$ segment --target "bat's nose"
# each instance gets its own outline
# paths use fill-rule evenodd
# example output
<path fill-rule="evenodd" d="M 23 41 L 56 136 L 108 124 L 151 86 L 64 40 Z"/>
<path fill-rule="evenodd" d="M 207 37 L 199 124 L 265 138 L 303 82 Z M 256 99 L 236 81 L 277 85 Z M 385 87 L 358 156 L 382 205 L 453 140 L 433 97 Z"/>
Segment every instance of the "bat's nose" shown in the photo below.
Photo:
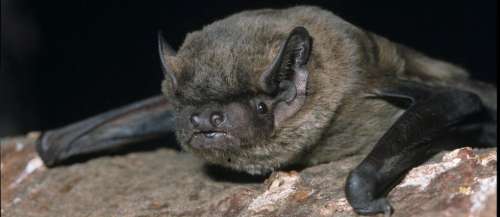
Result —
<path fill-rule="evenodd" d="M 190 118 L 190 121 L 193 127 L 199 130 L 206 131 L 212 130 L 215 128 L 220 127 L 225 120 L 225 117 L 223 113 L 219 111 L 213 111 L 215 112 L 210 112 L 196 113 L 192 114 Z"/>
<path fill-rule="evenodd" d="M 223 123 L 225 118 L 224 119 L 224 115 L 220 112 L 214 112 L 211 114 L 210 121 L 213 127 L 218 127 Z"/>
<path fill-rule="evenodd" d="M 201 120 L 199 116 L 200 115 L 196 113 L 194 114 L 190 117 L 190 121 L 192 125 L 194 128 L 198 128 L 201 122 Z"/>

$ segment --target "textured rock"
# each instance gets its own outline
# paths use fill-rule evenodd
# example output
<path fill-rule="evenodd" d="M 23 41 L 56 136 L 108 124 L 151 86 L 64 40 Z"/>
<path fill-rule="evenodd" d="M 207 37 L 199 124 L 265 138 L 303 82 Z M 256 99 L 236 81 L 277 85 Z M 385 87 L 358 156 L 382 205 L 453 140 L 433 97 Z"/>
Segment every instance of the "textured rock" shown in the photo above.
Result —
<path fill-rule="evenodd" d="M 292 171 L 275 173 L 266 179 L 232 172 L 216 167 L 209 167 L 189 154 L 166 148 L 147 152 L 139 152 L 116 156 L 106 156 L 75 164 L 48 169 L 42 165 L 34 150 L 33 143 L 39 134 L 31 133 L 27 137 L 1 140 L 1 216 L 184 216 L 341 216 L 356 216 L 345 199 L 343 187 L 348 171 L 362 159 L 354 157 L 339 161 L 307 168 L 299 172 Z M 395 209 L 394 216 L 454 216 L 474 216 L 483 217 L 496 216 L 496 149 L 475 150 L 468 148 L 463 148 L 437 156 L 428 163 L 412 170 L 406 177 L 389 195 Z"/>

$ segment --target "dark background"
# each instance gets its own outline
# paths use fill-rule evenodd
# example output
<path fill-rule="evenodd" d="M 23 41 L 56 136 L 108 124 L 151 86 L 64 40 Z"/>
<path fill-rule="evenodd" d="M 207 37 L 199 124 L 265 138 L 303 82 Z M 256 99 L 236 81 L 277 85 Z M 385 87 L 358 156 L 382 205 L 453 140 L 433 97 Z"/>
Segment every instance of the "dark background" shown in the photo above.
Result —
<path fill-rule="evenodd" d="M 453 62 L 470 70 L 473 77 L 496 84 L 497 12 L 496 1 L 367 1 L 352 0 L 296 1 L 153 1 L 57 0 L 46 1 L 34 0 L 2 0 L 2 56 L 0 80 L 0 136 L 24 133 L 31 130 L 44 130 L 61 126 L 122 105 L 160 93 L 160 83 L 162 76 L 157 55 L 156 31 L 163 28 L 167 39 L 174 48 L 178 47 L 187 33 L 228 15 L 242 10 L 271 7 L 280 8 L 301 4 L 318 5 L 333 12 L 356 25 L 417 49 L 432 56 Z"/>

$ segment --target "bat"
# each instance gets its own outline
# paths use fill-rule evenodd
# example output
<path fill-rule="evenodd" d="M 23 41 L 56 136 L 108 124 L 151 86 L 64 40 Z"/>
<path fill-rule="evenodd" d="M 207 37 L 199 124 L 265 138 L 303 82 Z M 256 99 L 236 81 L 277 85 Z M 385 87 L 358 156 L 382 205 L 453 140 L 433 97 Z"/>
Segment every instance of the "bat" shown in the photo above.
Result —
<path fill-rule="evenodd" d="M 181 147 L 211 163 L 251 174 L 265 174 L 293 165 L 308 166 L 337 160 L 354 155 L 366 156 L 348 175 L 345 186 L 346 197 L 356 213 L 364 215 L 383 213 L 390 215 L 394 210 L 385 196 L 408 170 L 422 163 L 440 151 L 468 145 L 479 147 L 497 146 L 497 106 L 495 86 L 471 79 L 465 70 L 452 64 L 429 57 L 417 51 L 355 26 L 327 11 L 317 7 L 300 6 L 284 9 L 267 9 L 244 11 L 215 22 L 187 35 L 181 47 L 175 52 L 159 32 L 159 52 L 164 78 L 162 85 L 163 94 L 54 130 L 45 132 L 37 144 L 37 151 L 47 166 L 56 166 L 74 157 L 125 147 L 137 146 L 148 140 L 174 135 Z"/>

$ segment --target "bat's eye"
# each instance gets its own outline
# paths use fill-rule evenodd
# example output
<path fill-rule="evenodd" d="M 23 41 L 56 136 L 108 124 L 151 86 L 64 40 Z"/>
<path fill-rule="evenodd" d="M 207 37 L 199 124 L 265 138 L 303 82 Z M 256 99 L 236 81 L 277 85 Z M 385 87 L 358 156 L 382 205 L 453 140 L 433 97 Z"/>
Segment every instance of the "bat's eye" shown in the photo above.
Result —
<path fill-rule="evenodd" d="M 264 103 L 260 102 L 262 103 L 258 103 L 257 108 L 257 112 L 261 114 L 263 114 L 267 113 L 267 107 Z"/>

